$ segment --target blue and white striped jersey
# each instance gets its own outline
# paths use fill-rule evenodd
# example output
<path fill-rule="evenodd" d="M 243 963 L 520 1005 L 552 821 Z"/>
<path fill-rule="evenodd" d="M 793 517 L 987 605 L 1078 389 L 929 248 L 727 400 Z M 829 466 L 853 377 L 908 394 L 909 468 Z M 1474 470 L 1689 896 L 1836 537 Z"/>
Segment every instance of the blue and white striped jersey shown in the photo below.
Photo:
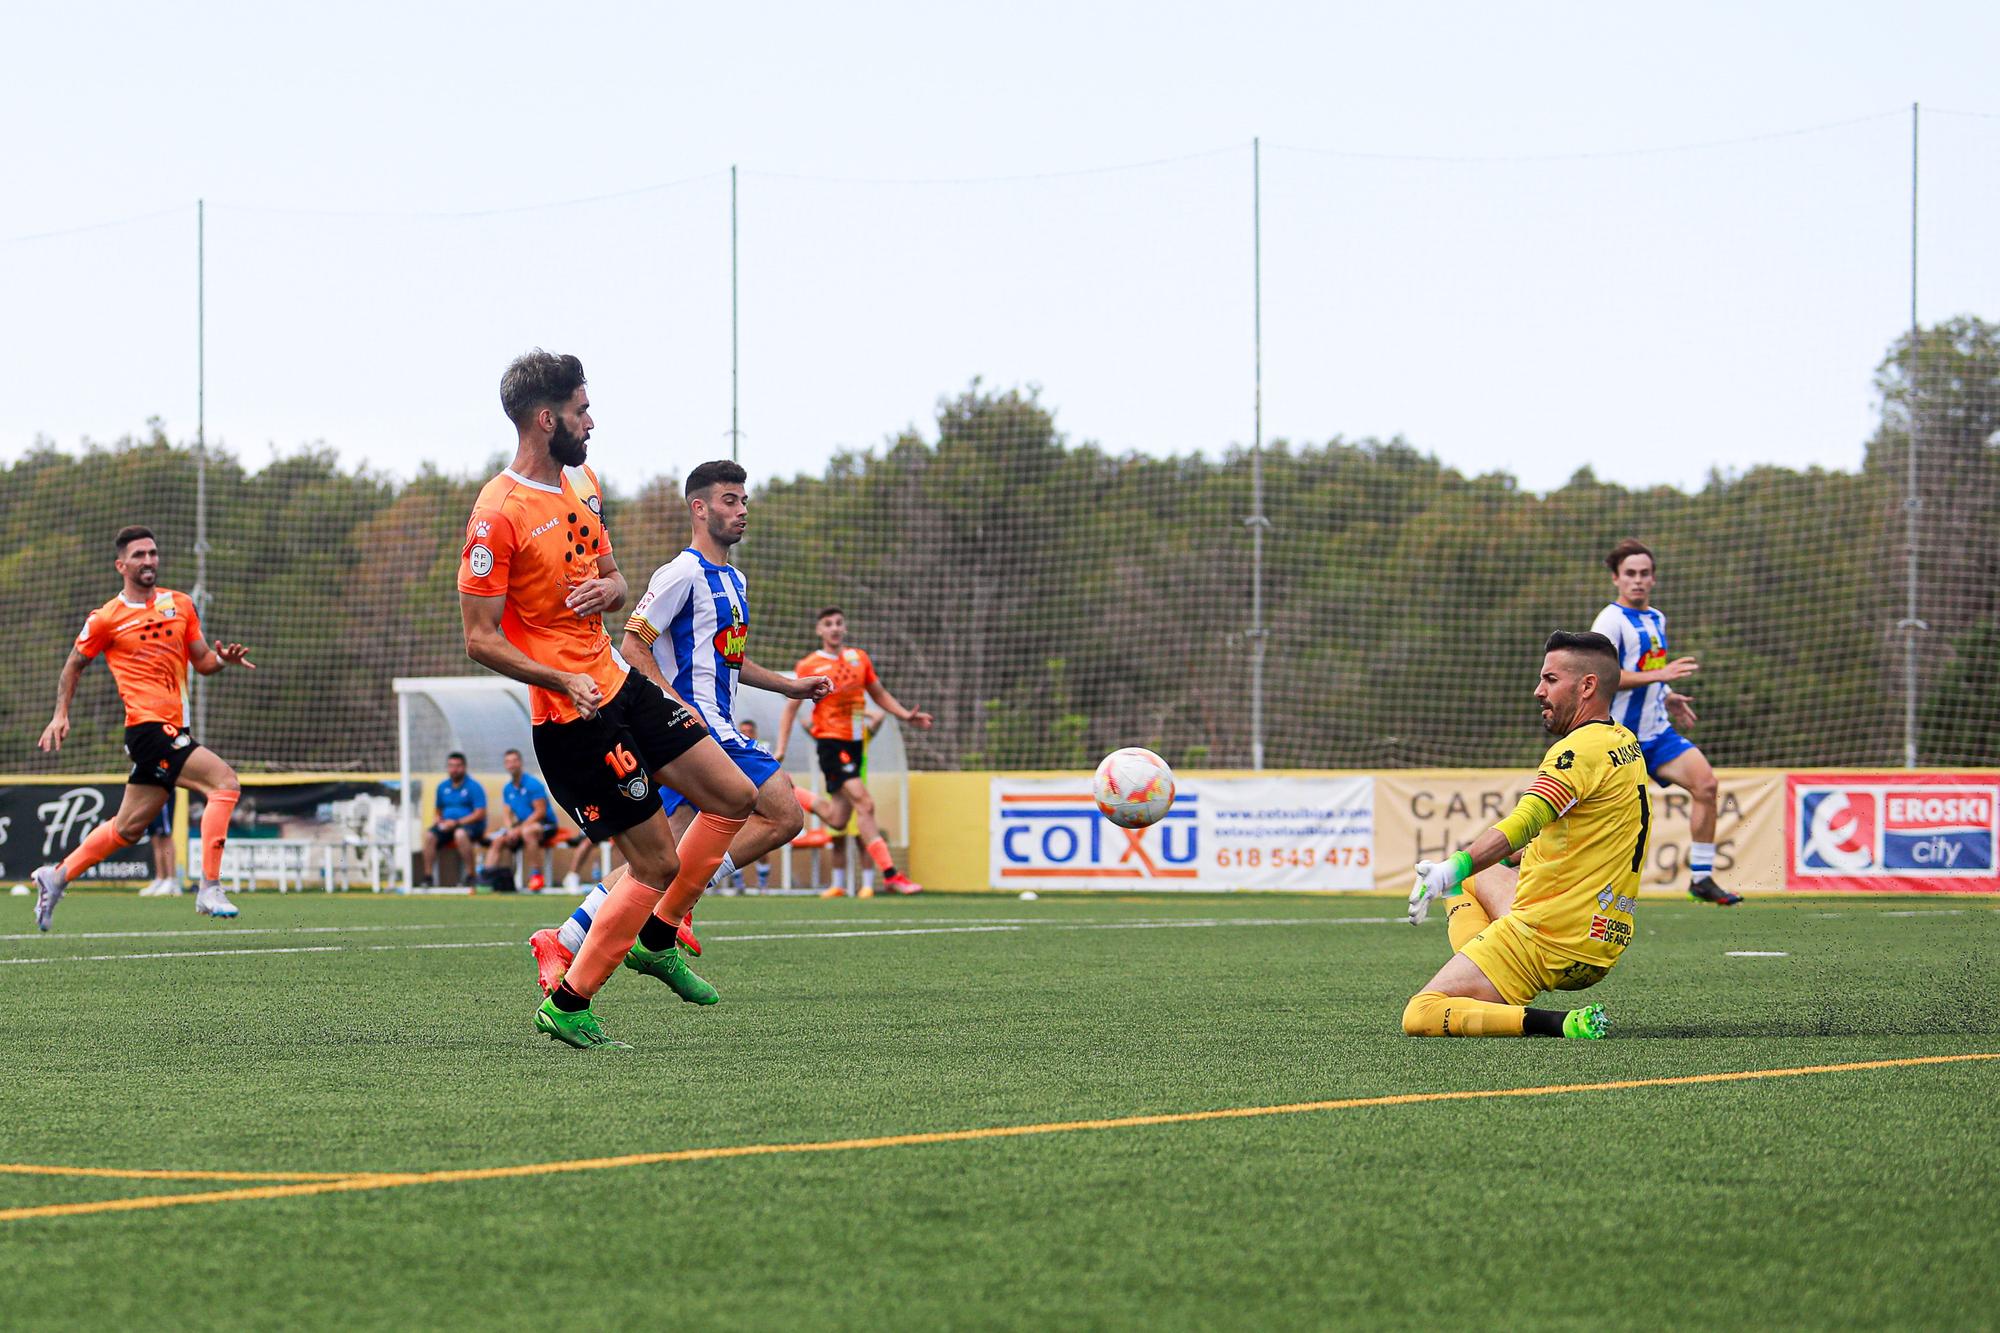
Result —
<path fill-rule="evenodd" d="M 1664 667 L 1668 661 L 1664 614 L 1655 609 L 1635 610 L 1615 601 L 1600 612 L 1591 628 L 1611 640 L 1618 652 L 1622 669 L 1629 671 L 1652 671 Z M 1612 719 L 1632 732 L 1642 742 L 1648 742 L 1671 728 L 1664 701 L 1669 688 L 1666 682 L 1660 681 L 1617 692 L 1612 704 Z"/>
<path fill-rule="evenodd" d="M 689 547 L 654 572 L 647 589 L 627 621 L 626 629 L 647 642 L 666 679 L 680 696 L 695 708 L 718 741 L 743 743 L 734 723 L 735 698 L 749 631 L 746 579 L 734 566 L 713 564 Z"/>

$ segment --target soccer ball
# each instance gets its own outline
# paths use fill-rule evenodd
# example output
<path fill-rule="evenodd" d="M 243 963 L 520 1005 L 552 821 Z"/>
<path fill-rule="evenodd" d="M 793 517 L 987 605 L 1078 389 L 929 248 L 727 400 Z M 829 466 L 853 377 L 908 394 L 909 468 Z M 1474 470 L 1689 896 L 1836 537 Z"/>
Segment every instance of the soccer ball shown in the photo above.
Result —
<path fill-rule="evenodd" d="M 1151 826 L 1166 816 L 1175 798 L 1175 779 L 1169 766 L 1156 754 L 1141 747 L 1128 747 L 1113 752 L 1099 764 L 1094 777 L 1094 796 L 1099 809 L 1107 819 L 1121 827 L 1135 829 Z"/>

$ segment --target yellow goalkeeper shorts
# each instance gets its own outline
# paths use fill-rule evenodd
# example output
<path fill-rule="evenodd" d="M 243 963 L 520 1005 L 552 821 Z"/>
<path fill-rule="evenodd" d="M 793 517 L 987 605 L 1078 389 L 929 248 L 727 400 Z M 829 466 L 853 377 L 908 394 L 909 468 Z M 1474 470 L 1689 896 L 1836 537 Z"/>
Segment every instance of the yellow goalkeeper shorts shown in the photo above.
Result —
<path fill-rule="evenodd" d="M 1543 992 L 1555 990 L 1580 990 L 1594 985 L 1608 974 L 1610 966 L 1591 964 L 1568 958 L 1549 948 L 1530 928 L 1516 924 L 1510 915 L 1493 922 L 1467 943 L 1462 951 L 1493 984 L 1505 1003 L 1523 1006 Z"/>

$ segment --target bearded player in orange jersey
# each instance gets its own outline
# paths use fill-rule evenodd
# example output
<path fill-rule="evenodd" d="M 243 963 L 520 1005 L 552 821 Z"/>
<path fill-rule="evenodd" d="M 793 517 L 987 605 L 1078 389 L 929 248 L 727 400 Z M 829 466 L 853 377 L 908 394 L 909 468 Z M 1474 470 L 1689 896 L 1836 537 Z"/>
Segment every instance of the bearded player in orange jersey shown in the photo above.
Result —
<path fill-rule="evenodd" d="M 847 645 L 844 611 L 831 606 L 818 613 L 814 624 L 822 647 L 799 662 L 794 673 L 800 677 L 823 676 L 833 680 L 832 692 L 815 703 L 810 727 L 828 794 L 813 805 L 813 811 L 829 829 L 844 829 L 852 813 L 865 850 L 882 873 L 885 889 L 906 895 L 920 892 L 922 887 L 896 868 L 877 821 L 875 803 L 863 777 L 865 734 L 862 717 L 865 697 L 907 724 L 926 731 L 933 723 L 932 714 L 900 705 L 881 681 L 867 652 Z M 782 763 L 800 703 L 788 701 L 781 717 L 775 757 Z"/>
<path fill-rule="evenodd" d="M 629 668 L 613 649 L 602 618 L 622 606 L 628 590 L 604 526 L 601 489 L 585 461 L 593 421 L 580 360 L 537 350 L 517 358 L 501 377 L 501 405 L 518 432 L 513 464 L 483 486 L 467 524 L 457 583 L 468 656 L 488 668 L 529 685 L 534 748 L 550 791 L 591 841 L 613 840 L 626 859 L 581 948 L 534 1018 L 536 1029 L 573 1047 L 621 1046 L 604 1035 L 590 1001 L 619 965 L 667 980 L 678 992 L 691 985 L 674 943 L 677 930 L 755 806 L 756 790 L 687 707 Z M 658 783 L 670 785 L 700 811 L 676 846 L 659 796 Z"/>
<path fill-rule="evenodd" d="M 114 566 L 124 583 L 119 594 L 89 615 L 60 672 L 55 713 L 39 737 L 39 749 L 57 753 L 71 728 L 69 710 L 79 679 L 91 658 L 104 656 L 126 709 L 125 749 L 133 764 L 118 811 L 111 821 L 97 825 L 63 861 L 34 870 L 37 926 L 46 932 L 68 884 L 115 852 L 136 842 L 160 813 L 177 784 L 204 796 L 206 804 L 201 822 L 202 876 L 195 903 L 199 913 L 225 919 L 239 915 L 219 883 L 221 857 L 241 785 L 234 770 L 211 750 L 195 742 L 187 730 L 185 687 L 189 668 L 209 676 L 230 665 L 255 670 L 240 642 L 210 646 L 204 637 L 194 603 L 187 594 L 158 587 L 159 546 L 145 527 L 129 526 L 116 533 Z"/>

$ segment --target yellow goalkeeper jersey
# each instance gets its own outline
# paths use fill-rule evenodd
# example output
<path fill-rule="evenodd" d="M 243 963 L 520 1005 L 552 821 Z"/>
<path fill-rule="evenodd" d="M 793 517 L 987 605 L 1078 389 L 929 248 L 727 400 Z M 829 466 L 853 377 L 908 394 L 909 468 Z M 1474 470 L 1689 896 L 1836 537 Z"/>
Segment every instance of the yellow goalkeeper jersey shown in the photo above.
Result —
<path fill-rule="evenodd" d="M 1512 915 L 1518 925 L 1529 927 L 1547 947 L 1573 960 L 1609 966 L 1634 936 L 1633 914 L 1650 832 L 1648 774 L 1637 738 L 1626 728 L 1606 719 L 1583 724 L 1551 745 L 1528 791 L 1548 804 L 1556 816 L 1525 849 Z"/>

